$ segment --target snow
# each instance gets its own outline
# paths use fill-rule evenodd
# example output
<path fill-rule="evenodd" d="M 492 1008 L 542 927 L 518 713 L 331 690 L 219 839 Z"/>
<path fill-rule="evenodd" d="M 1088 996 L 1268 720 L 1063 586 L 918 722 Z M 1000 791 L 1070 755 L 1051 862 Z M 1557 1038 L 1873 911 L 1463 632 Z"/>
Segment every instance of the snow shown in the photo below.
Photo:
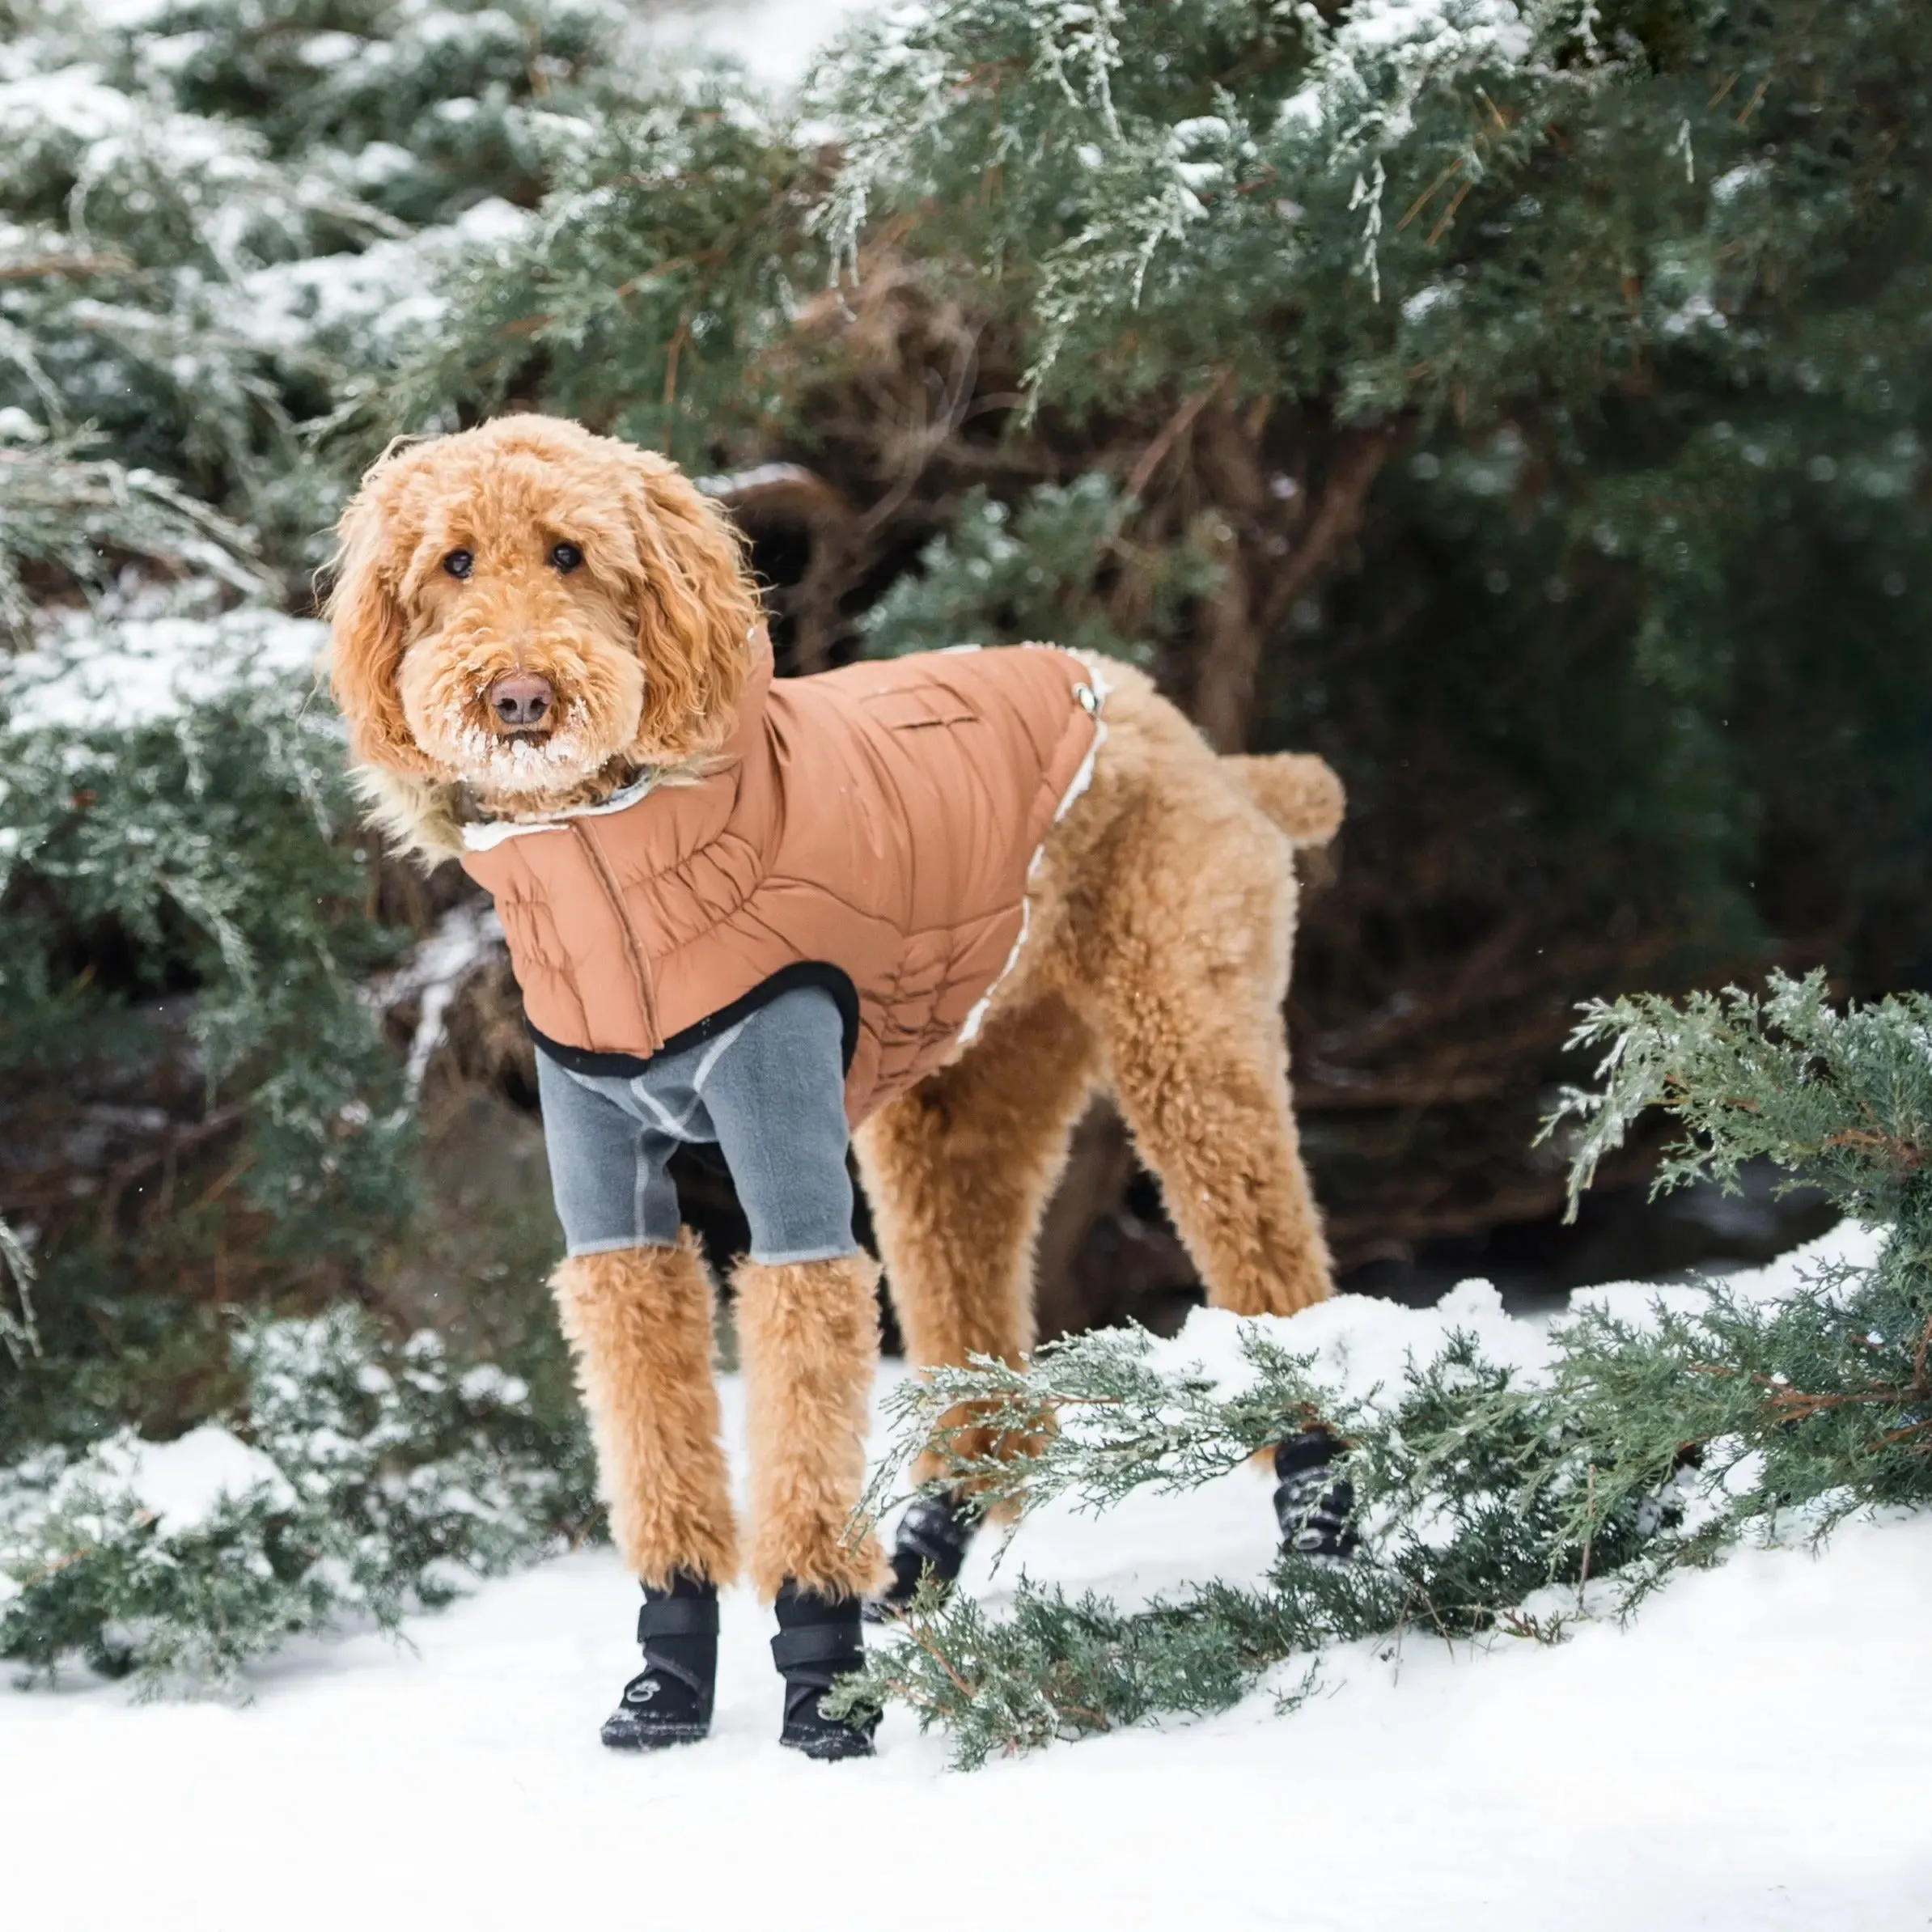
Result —
<path fill-rule="evenodd" d="M 1190 1927 L 1493 1930 L 1923 1927 L 1932 1901 L 1932 1842 L 1922 1815 L 1932 1755 L 1918 1701 L 1932 1575 L 1932 1515 L 1845 1526 L 1823 1553 L 1755 1549 L 1672 1582 L 1629 1625 L 1587 1624 L 1554 1649 L 1502 1638 L 1481 1650 L 1409 1639 L 1397 1655 L 1359 1646 L 1329 1659 L 1316 1697 L 1284 1718 L 1266 1690 L 1216 1719 L 1121 1734 L 957 1775 L 901 1712 L 888 1714 L 875 1762 L 821 1767 L 781 1752 L 765 1616 L 741 1591 L 727 1595 L 718 1716 L 710 1742 L 657 1758 L 613 1758 L 595 1728 L 633 1663 L 631 1585 L 608 1552 L 579 1552 L 485 1587 L 443 1616 L 414 1619 L 401 1646 L 366 1633 L 299 1644 L 256 1675 L 253 1703 L 134 1705 L 124 1688 L 74 1678 L 57 1691 L 0 1694 L 0 1818 L 6 1820 L 9 1917 L 40 1932 L 87 1932 L 120 1922 L 215 1932 L 261 1922 L 303 1929 L 678 1923 L 887 1932 L 1011 1921 L 1129 1932 Z M 1051 1508 L 1023 1527 L 996 1575 L 988 1548 L 973 1552 L 965 1583 L 997 1605 L 1019 1569 L 1129 1598 L 1210 1575 L 1258 1576 L 1273 1544 L 1265 1483 L 1246 1469 L 1193 1496 L 1142 1498 L 1100 1519 Z M 1542 1327 L 1509 1319 L 1486 1284 L 1466 1284 L 1428 1311 L 1346 1297 L 1293 1319 L 1286 1337 L 1364 1389 L 1459 1324 L 1527 1365 L 1547 1345 Z M 246 1475 L 244 1464 L 211 1438 L 180 1458 L 180 1507 Z M 1869 1253 L 1869 1238 L 1849 1230 L 1734 1286 L 1774 1295 L 1819 1260 Z M 1232 1368 L 1233 1323 L 1198 1316 L 1165 1353 Z M 1629 1313 L 1655 1291 L 1627 1284 L 1591 1294 Z M 727 1426 L 742 1435 L 742 1388 L 726 1379 Z"/>
<path fill-rule="evenodd" d="M 273 1460 L 217 1425 L 205 1424 L 166 1444 L 146 1442 L 128 1432 L 97 1447 L 82 1465 L 90 1489 L 104 1498 L 129 1495 L 156 1519 L 159 1530 L 177 1535 L 205 1523 L 223 1501 L 241 1502 L 257 1489 L 266 1489 L 277 1502 L 293 1503 L 294 1493 Z M 61 1498 L 57 1486 L 53 1501 L 57 1506 Z"/>
<path fill-rule="evenodd" d="M 1464 36 L 1479 35 L 1519 52 L 1527 45 L 1519 7 L 1510 0 L 1357 0 L 1335 35 L 1338 44 L 1358 50 L 1383 49 L 1415 44 L 1433 44 L 1460 41 Z"/>
<path fill-rule="evenodd" d="M 646 24 L 646 44 L 651 51 L 672 61 L 693 53 L 727 57 L 741 62 L 754 78 L 775 90 L 794 89 L 803 78 L 813 57 L 849 17 L 866 8 L 866 0 L 818 0 L 811 6 L 799 5 L 798 0 L 746 0 L 746 3 L 725 6 L 672 6 L 649 15 Z"/>
<path fill-rule="evenodd" d="M 1439 282 L 1426 285 L 1406 299 L 1400 306 L 1404 320 L 1410 323 L 1417 323 L 1436 308 L 1446 303 L 1452 304 L 1457 300 L 1457 290 Z"/>
<path fill-rule="evenodd" d="M 1537 43 L 1523 10 L 1510 0 L 1358 0 L 1329 33 L 1311 64 L 1311 80 L 1282 103 L 1277 123 L 1281 133 L 1352 140 L 1374 125 L 1383 129 L 1385 142 L 1406 131 L 1415 94 L 1426 74 L 1468 69 L 1489 61 L 1518 65 L 1528 59 Z M 1393 91 L 1383 99 L 1374 73 L 1384 70 L 1393 79 Z"/>
<path fill-rule="evenodd" d="M 300 43 L 299 57 L 305 65 L 317 68 L 325 68 L 354 58 L 367 44 L 363 39 L 345 32 L 329 31 L 312 35 Z"/>
<path fill-rule="evenodd" d="M 172 0 L 89 0 L 86 11 L 91 19 L 102 25 L 130 30 L 144 28 L 171 10 Z"/>
<path fill-rule="evenodd" d="M 440 273 L 458 257 L 478 259 L 499 252 L 521 232 L 532 218 L 500 198 L 489 197 L 473 205 L 450 224 L 424 229 L 402 238 L 378 241 L 358 252 L 307 257 L 269 265 L 245 274 L 223 307 L 224 318 L 233 332 L 269 352 L 297 354 L 320 337 L 336 336 L 369 354 L 390 352 L 405 333 L 427 329 L 440 318 L 447 303 L 434 286 Z M 378 179 L 396 151 L 377 144 L 377 166 L 369 178 Z"/>
<path fill-rule="evenodd" d="M 0 665 L 0 731 L 124 730 L 170 718 L 245 688 L 294 688 L 315 678 L 327 631 L 322 625 L 256 607 L 209 618 L 171 616 L 111 620 L 86 613 L 73 613 L 33 650 Z"/>
<path fill-rule="evenodd" d="M 1430 1308 L 1417 1310 L 1375 1297 L 1343 1294 L 1308 1309 L 1278 1328 L 1279 1339 L 1295 1354 L 1313 1356 L 1312 1375 L 1323 1383 L 1359 1400 L 1396 1386 L 1410 1356 L 1426 1360 L 1451 1329 L 1473 1335 L 1486 1358 L 1500 1365 L 1532 1372 L 1546 1366 L 1553 1356 L 1549 1317 L 1522 1319 L 1506 1315 L 1500 1292 L 1489 1282 L 1472 1279 L 1457 1285 Z M 1849 1223 L 1760 1269 L 1726 1277 L 1731 1293 L 1752 1300 L 1781 1299 L 1820 1269 L 1835 1264 L 1860 1269 L 1872 1262 L 1880 1240 L 1876 1233 Z M 1237 1388 L 1253 1373 L 1239 1352 L 1241 1335 L 1251 1324 L 1222 1311 L 1196 1311 L 1181 1334 L 1150 1350 L 1150 1364 L 1171 1373 L 1198 1365 L 1224 1388 Z M 1620 1282 L 1576 1290 L 1569 1301 L 1572 1311 L 1595 1307 L 1637 1326 L 1656 1307 L 1689 1311 L 1704 1304 L 1705 1291 L 1695 1285 Z"/>
<path fill-rule="evenodd" d="M 800 465 L 783 462 L 770 462 L 726 473 L 701 476 L 694 479 L 695 486 L 705 495 L 734 501 L 761 490 L 792 485 L 805 488 L 824 487 L 815 472 Z"/>
<path fill-rule="evenodd" d="M 1724 204 L 1735 199 L 1746 190 L 1760 185 L 1769 180 L 1772 171 L 1769 162 L 1760 160 L 1738 165 L 1712 182 L 1710 191 L 1713 200 Z"/>
<path fill-rule="evenodd" d="M 379 1013 L 413 1001 L 417 1004 L 418 1016 L 405 1070 L 405 1088 L 413 1100 L 418 1095 L 430 1061 L 445 1036 L 447 1012 L 455 998 L 472 976 L 502 952 L 504 943 L 501 922 L 492 906 L 467 902 L 445 913 L 434 931 L 416 946 L 400 967 L 372 981 L 366 990 L 369 1003 Z M 479 1368 L 464 1380 L 466 1391 L 476 1376 L 497 1372 Z"/>
<path fill-rule="evenodd" d="M 0 82 L 0 139 L 21 145 L 44 129 L 61 132 L 84 142 L 100 141 L 132 125 L 138 117 L 135 104 L 127 95 L 104 83 L 92 68 L 78 66 Z"/>

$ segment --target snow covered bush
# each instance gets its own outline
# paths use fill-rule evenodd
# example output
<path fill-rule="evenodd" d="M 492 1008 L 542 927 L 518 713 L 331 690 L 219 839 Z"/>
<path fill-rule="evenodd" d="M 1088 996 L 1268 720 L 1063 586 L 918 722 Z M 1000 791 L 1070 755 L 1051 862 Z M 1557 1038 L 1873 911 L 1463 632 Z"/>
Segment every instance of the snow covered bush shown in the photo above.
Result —
<path fill-rule="evenodd" d="M 371 1021 L 358 981 L 396 943 L 368 912 L 365 852 L 341 837 L 350 822 L 337 734 L 308 700 L 320 627 L 248 607 L 193 616 L 76 612 L 43 626 L 40 645 L 0 670 L 10 704 L 0 793 L 0 980 L 7 988 L 8 1022 L 0 1047 L 19 1223 L 62 1239 L 42 1265 L 41 1327 L 49 1354 L 18 1369 L 0 1445 L 91 1433 L 129 1415 L 142 1349 L 117 1315 L 146 1273 L 194 1268 L 219 1291 L 227 1248 L 246 1240 L 256 1255 L 235 1276 L 368 1253 L 408 1211 L 409 1121 L 396 1066 Z M 199 1297 L 155 1314 L 177 1358 L 192 1333 L 218 1366 L 221 1333 Z M 89 1360 L 118 1366 L 123 1392 L 90 1422 L 69 1371 Z M 120 957 L 76 981 L 74 948 L 103 932 L 117 935 Z M 93 1184 L 50 1198 L 34 1177 L 78 1171 Z M 117 1248 L 131 1280 L 106 1286 Z"/>
<path fill-rule="evenodd" d="M 234 1688 L 241 1667 L 297 1634 L 365 1618 L 391 1629 L 409 1609 L 446 1604 L 473 1579 L 522 1564 L 585 1534 L 594 1516 L 591 1468 L 582 1433 L 545 1417 L 525 1383 L 490 1366 L 464 1367 L 430 1332 L 394 1345 L 353 1305 L 338 1304 L 314 1320 L 259 1322 L 237 1340 L 248 1392 L 231 1428 L 210 1422 L 164 1446 L 121 1432 L 76 1456 L 44 1451 L 0 1482 L 0 1654 L 47 1674 L 70 1655 L 110 1676 L 136 1675 L 142 1688 Z"/>
<path fill-rule="evenodd" d="M 629 97 L 613 53 L 628 16 L 595 0 L 497 7 L 384 0 L 232 5 L 171 0 L 113 10 L 28 0 L 0 7 L 0 1210 L 37 1273 L 39 1354 L 17 1318 L 0 1376 L 0 1460 L 40 1443 L 83 1441 L 131 1421 L 180 1429 L 233 1393 L 222 1303 L 311 1307 L 360 1286 L 412 1211 L 413 1110 L 366 983 L 443 908 L 400 886 L 355 824 L 337 728 L 321 691 L 310 586 L 335 512 L 367 450 L 362 398 L 404 342 L 436 324 L 439 266 L 486 255 L 524 221 L 555 132 L 590 101 Z"/>
<path fill-rule="evenodd" d="M 1316 1682 L 1323 1650 L 1349 1641 L 1506 1635 L 1553 1641 L 1574 1615 L 1626 1614 L 1680 1566 L 1712 1562 L 1742 1536 L 1820 1539 L 1854 1512 L 1932 1502 L 1932 997 L 1917 994 L 1837 1011 L 1820 977 L 1773 979 L 1765 995 L 1626 999 L 1588 1014 L 1578 1043 L 1606 1048 L 1601 1091 L 1571 1093 L 1557 1118 L 1582 1122 L 1572 1172 L 1579 1187 L 1646 1107 L 1663 1107 L 1682 1133 L 1658 1181 L 1663 1190 L 1705 1176 L 1732 1186 L 1743 1160 L 1764 1156 L 1882 1235 L 1864 1265 L 1813 1269 L 1778 1298 L 1740 1297 L 1720 1282 L 1661 1294 L 1637 1317 L 1586 1302 L 1532 1346 L 1535 1363 L 1493 1360 L 1472 1332 L 1456 1333 L 1434 1359 L 1409 1362 L 1395 1385 L 1351 1386 L 1316 1368 L 1316 1320 L 1242 1324 L 1238 1366 L 1221 1376 L 1155 1365 L 1144 1332 L 1095 1333 L 1044 1349 L 1023 1370 L 989 1362 L 907 1383 L 895 1392 L 899 1455 L 879 1482 L 924 1447 L 947 1451 L 946 1412 L 973 1402 L 972 1421 L 1032 1447 L 955 1464 L 995 1498 L 1034 1508 L 1063 1496 L 1099 1510 L 1138 1489 L 1193 1489 L 1276 1441 L 1319 1422 L 1345 1440 L 1364 1548 L 1354 1562 L 1324 1566 L 1285 1552 L 1262 1590 L 1213 1584 L 1137 1611 L 1019 1582 L 1010 1616 L 995 1621 L 967 1597 L 915 1606 L 900 1639 L 879 1649 L 851 1697 L 899 1701 L 950 1733 L 959 1763 L 1162 1715 L 1222 1709 L 1284 1663 Z"/>

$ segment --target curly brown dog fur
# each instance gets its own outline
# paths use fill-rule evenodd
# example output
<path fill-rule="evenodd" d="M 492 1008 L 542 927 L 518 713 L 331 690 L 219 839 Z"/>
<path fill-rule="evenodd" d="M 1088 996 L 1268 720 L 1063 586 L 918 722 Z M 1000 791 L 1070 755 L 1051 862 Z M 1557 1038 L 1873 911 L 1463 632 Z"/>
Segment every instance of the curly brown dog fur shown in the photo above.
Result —
<path fill-rule="evenodd" d="M 669 1588 L 674 1570 L 721 1582 L 736 1575 L 738 1551 L 712 1367 L 714 1292 L 704 1262 L 688 1234 L 676 1248 L 638 1248 L 567 1258 L 558 1266 L 552 1286 L 591 1424 L 601 1485 L 617 1549 L 635 1574 L 655 1588 Z"/>
<path fill-rule="evenodd" d="M 892 1294 L 915 1363 L 962 1362 L 971 1351 L 1017 1361 L 1031 1345 L 1032 1244 L 1074 1123 L 1096 1083 L 1110 1086 L 1216 1305 L 1246 1314 L 1293 1312 L 1330 1292 L 1329 1261 L 1297 1146 L 1282 1023 L 1294 904 L 1293 846 L 1329 837 L 1341 818 L 1341 786 L 1320 760 L 1220 758 L 1138 670 L 1107 663 L 1106 736 L 1088 789 L 1052 831 L 1029 886 L 1029 933 L 977 1037 L 956 1060 L 862 1124 L 855 1141 Z M 661 775 L 699 770 L 731 727 L 757 605 L 737 538 L 721 513 L 663 460 L 551 419 L 520 416 L 392 452 L 345 512 L 333 603 L 335 686 L 375 813 L 400 842 L 435 858 L 456 849 L 456 802 L 466 789 L 492 817 L 534 817 L 601 797 L 648 765 Z M 585 1256 L 563 1264 L 554 1284 L 592 1417 L 616 1534 L 629 1563 L 649 1582 L 680 1569 L 722 1581 L 736 1562 L 708 1363 L 710 1287 L 691 1247 Z M 876 1549 L 847 1541 L 844 1525 L 860 1491 L 865 1400 L 876 1347 L 871 1268 L 853 1260 L 739 1269 L 737 1301 L 752 1421 L 752 1574 L 767 1594 L 786 1575 L 835 1592 L 868 1588 L 879 1573 Z M 556 714 L 541 737 L 502 726 L 483 699 L 497 678 L 540 672 L 557 693 Z"/>

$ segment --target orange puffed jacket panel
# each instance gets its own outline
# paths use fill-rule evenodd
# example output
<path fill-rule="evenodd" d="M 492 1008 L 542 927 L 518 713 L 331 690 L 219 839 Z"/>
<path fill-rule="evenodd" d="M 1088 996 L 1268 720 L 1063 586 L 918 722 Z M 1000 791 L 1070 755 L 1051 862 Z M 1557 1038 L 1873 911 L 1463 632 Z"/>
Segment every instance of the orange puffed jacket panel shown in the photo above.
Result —
<path fill-rule="evenodd" d="M 832 968 L 857 996 L 845 1095 L 854 1125 L 945 1061 L 1015 954 L 1023 932 L 1027 872 L 1050 825 L 1084 784 L 1101 735 L 1099 686 L 1082 660 L 1049 646 L 924 654 L 773 682 L 769 645 L 761 629 L 735 731 L 706 777 L 542 823 L 469 828 L 464 867 L 494 896 L 532 1027 L 566 1049 L 644 1058 L 790 968 Z"/>

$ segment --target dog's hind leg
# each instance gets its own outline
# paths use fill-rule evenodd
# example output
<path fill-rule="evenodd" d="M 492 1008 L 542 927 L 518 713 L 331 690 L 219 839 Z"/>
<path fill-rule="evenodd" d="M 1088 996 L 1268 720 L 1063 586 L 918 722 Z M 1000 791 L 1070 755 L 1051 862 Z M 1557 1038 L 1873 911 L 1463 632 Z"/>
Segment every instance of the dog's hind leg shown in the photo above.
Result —
<path fill-rule="evenodd" d="M 669 1590 L 675 1574 L 714 1584 L 731 1582 L 738 1569 L 735 1537 L 713 1373 L 713 1285 L 688 1231 L 674 1247 L 634 1247 L 572 1256 L 559 1265 L 552 1284 L 590 1418 L 613 1537 L 628 1567 L 653 1589 Z"/>
<path fill-rule="evenodd" d="M 1204 1278 L 1211 1304 L 1243 1314 L 1290 1313 L 1331 1293 L 1330 1262 L 1301 1158 L 1291 1107 L 1281 1003 L 1286 994 L 1294 888 L 1286 841 L 1252 810 L 1231 799 L 1220 809 L 1197 792 L 1185 811 L 1156 806 L 1142 816 L 1082 951 L 1097 1002 L 1116 1095 L 1144 1162 L 1159 1175 L 1168 1211 Z"/>
<path fill-rule="evenodd" d="M 1049 996 L 994 1018 L 960 1061 L 932 1075 L 875 1115 L 855 1136 L 860 1166 L 909 1358 L 917 1366 L 964 1363 L 976 1353 L 1017 1363 L 1033 1341 L 1033 1244 L 1040 1218 L 1064 1165 L 1070 1130 L 1085 1102 L 1098 1066 L 1097 1042 L 1087 1023 L 1061 998 Z M 985 1455 L 994 1445 L 969 1430 L 957 1438 L 961 1453 Z M 930 1454 L 916 1468 L 920 1481 L 945 1472 Z"/>

